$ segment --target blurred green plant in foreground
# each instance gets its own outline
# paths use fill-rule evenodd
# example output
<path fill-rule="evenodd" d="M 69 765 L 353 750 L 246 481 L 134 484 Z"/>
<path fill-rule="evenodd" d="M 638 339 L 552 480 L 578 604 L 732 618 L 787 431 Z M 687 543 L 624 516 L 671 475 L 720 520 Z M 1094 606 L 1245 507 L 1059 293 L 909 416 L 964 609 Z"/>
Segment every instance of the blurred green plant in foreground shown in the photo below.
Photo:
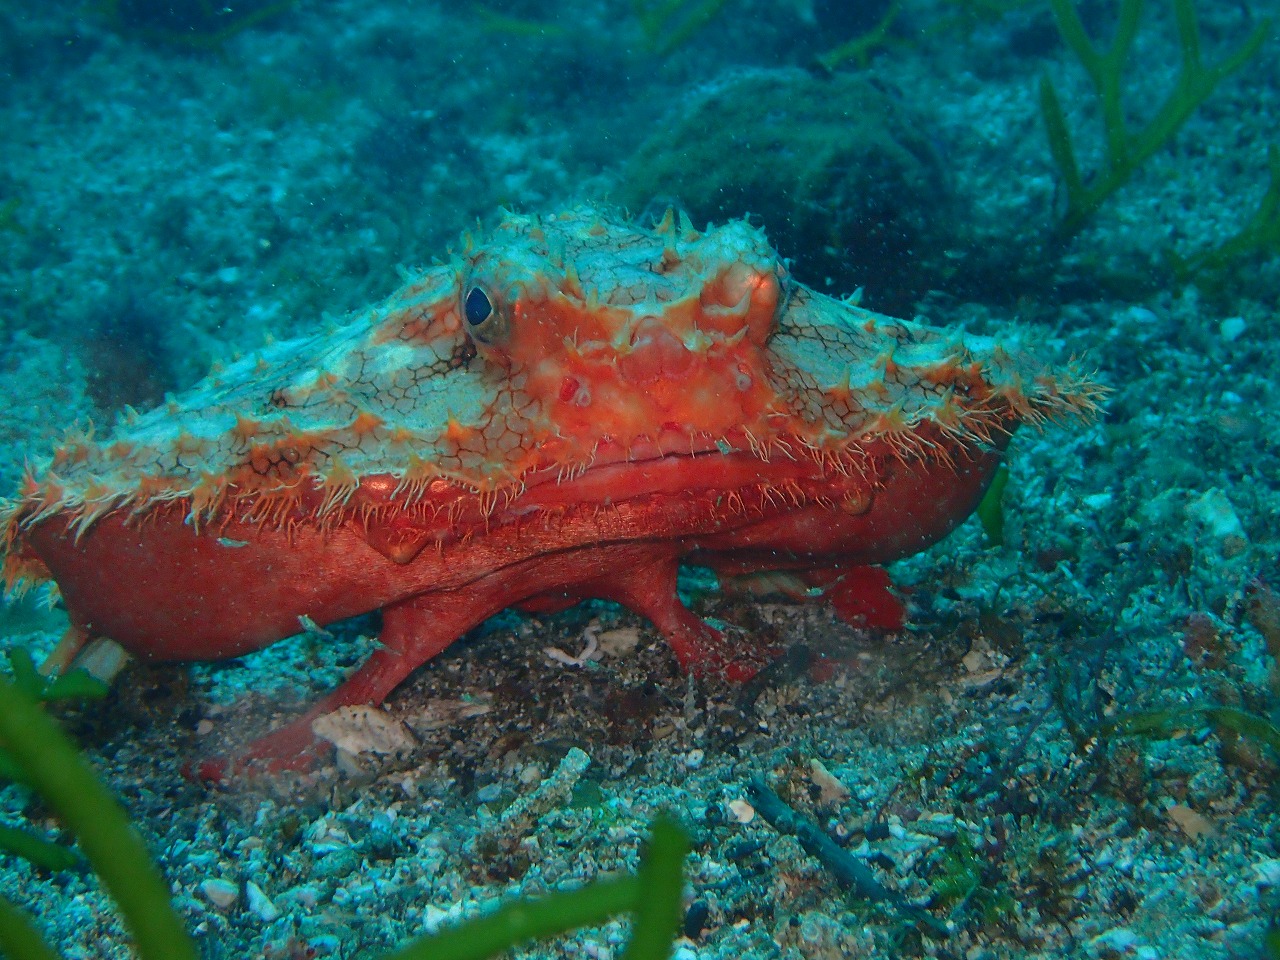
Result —
<path fill-rule="evenodd" d="M 116 902 L 141 960 L 197 960 L 198 951 L 169 900 L 168 888 L 123 809 L 38 703 L 51 693 L 27 658 L 16 656 L 12 677 L 0 676 L 0 746 L 6 765 L 1 774 L 36 792 L 76 838 L 85 857 Z M 632 937 L 621 960 L 663 960 L 668 957 L 682 914 L 683 862 L 688 849 L 688 836 L 676 821 L 661 816 L 653 822 L 650 839 L 637 874 L 602 879 L 579 888 L 511 902 L 494 911 L 414 941 L 381 960 L 481 960 L 498 955 L 526 941 L 561 935 L 579 927 L 604 923 L 619 913 L 632 913 Z M 12 960 L 57 960 L 59 955 L 47 944 L 36 924 L 10 901 L 0 895 L 0 954 Z"/>

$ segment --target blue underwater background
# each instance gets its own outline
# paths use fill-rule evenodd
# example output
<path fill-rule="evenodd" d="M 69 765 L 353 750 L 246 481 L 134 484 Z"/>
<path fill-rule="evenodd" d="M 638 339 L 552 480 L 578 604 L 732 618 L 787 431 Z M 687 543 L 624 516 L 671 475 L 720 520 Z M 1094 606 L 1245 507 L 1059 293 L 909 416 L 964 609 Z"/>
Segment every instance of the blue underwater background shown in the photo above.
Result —
<path fill-rule="evenodd" d="M 667 809 L 690 829 L 680 959 L 877 957 L 1275 958 L 1280 955 L 1280 379 L 1280 34 L 1275 0 L 584 0 L 469 3 L 327 0 L 52 0 L 39 6 L 0 0 L 0 492 L 11 493 L 68 429 L 151 406 L 200 380 L 216 360 L 317 329 L 389 294 L 399 267 L 428 263 L 501 207 L 547 213 L 589 200 L 652 219 L 674 203 L 698 225 L 746 216 L 762 226 L 801 282 L 885 313 L 1017 340 L 1049 362 L 1078 357 L 1112 391 L 1097 421 L 1019 433 L 1000 500 L 933 548 L 890 567 L 910 615 L 902 632 L 854 629 L 821 604 L 725 595 L 693 571 L 684 592 L 698 613 L 793 652 L 748 686 L 685 678 L 648 622 L 600 602 L 549 616 L 502 614 L 414 674 L 387 702 L 413 744 L 395 755 L 349 754 L 313 773 L 244 779 L 217 789 L 183 778 L 183 763 L 254 736 L 332 687 L 373 649 L 371 618 L 304 635 L 230 663 L 128 667 L 106 697 L 53 710 L 136 822 L 206 958 L 369 957 L 518 895 L 541 895 L 635 865 L 652 816 Z M 0 895 L 27 912 L 66 958 L 129 958 L 129 938 L 92 872 L 46 869 L 0 847 Z M 875 903 L 761 814 L 756 777 L 895 896 Z M 0 611 L 0 649 L 48 653 L 66 624 L 65 612 L 36 590 Z M 514 950 L 519 957 L 618 958 L 629 928 L 624 918 Z M 36 793 L 0 784 L 0 824 L 72 843 Z M 565 663 L 595 639 L 602 656 L 584 666 Z"/>

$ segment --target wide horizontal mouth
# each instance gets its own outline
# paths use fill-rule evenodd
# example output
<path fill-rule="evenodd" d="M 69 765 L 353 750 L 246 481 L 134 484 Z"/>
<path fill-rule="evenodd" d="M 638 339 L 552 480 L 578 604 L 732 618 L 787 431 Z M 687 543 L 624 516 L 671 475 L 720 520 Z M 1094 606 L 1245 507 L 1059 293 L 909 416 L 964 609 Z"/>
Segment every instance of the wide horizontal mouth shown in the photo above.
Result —
<path fill-rule="evenodd" d="M 593 465 L 577 473 L 547 469 L 527 478 L 525 490 L 508 507 L 515 512 L 590 504 L 609 505 L 647 496 L 704 495 L 718 491 L 727 493 L 754 488 L 816 487 L 833 488 L 868 485 L 860 470 L 830 468 L 808 454 L 797 458 L 776 457 L 766 460 L 749 452 L 714 450 L 694 453 L 672 454 Z"/>

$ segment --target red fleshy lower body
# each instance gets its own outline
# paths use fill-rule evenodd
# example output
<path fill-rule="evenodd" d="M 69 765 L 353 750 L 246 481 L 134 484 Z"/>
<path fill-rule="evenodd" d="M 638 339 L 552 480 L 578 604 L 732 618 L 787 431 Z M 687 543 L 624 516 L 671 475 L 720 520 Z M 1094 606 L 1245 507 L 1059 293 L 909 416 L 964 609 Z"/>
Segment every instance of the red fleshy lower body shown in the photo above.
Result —
<path fill-rule="evenodd" d="M 306 523 L 305 513 L 283 529 L 229 516 L 198 530 L 186 521 L 184 503 L 157 505 L 140 521 L 120 511 L 103 516 L 77 537 L 67 516 L 55 516 L 24 529 L 24 549 L 48 567 L 63 594 L 74 627 L 83 637 L 108 636 L 138 656 L 161 661 L 236 657 L 297 633 L 303 619 L 322 626 L 376 609 L 384 612 L 381 646 L 349 679 L 296 720 L 203 772 L 225 775 L 262 761 L 273 768 L 295 766 L 315 753 L 311 721 L 340 706 L 380 702 L 415 669 L 480 622 L 506 607 L 596 597 L 614 600 L 655 623 L 685 670 L 718 671 L 739 681 L 753 675 L 765 661 L 764 651 L 738 648 L 681 604 L 674 588 L 680 561 L 706 565 L 727 576 L 779 569 L 807 575 L 846 618 L 889 629 L 902 625 L 902 604 L 888 591 L 886 574 L 868 566 L 913 553 L 942 537 L 973 510 L 999 459 L 998 451 L 956 452 L 950 462 L 884 460 L 875 478 L 824 475 L 817 464 L 799 461 L 765 463 L 749 456 L 677 457 L 592 470 L 573 480 L 533 487 L 495 513 L 482 515 L 474 502 L 454 512 L 426 501 L 411 509 L 393 502 L 394 477 L 365 478 L 346 519 L 325 528 Z"/>

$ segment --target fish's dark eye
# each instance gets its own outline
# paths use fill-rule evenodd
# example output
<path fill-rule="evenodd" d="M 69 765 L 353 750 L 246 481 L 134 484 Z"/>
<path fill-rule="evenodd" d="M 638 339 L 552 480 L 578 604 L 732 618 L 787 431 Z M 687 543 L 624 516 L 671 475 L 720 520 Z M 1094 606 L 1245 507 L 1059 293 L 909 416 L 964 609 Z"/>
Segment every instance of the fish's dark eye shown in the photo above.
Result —
<path fill-rule="evenodd" d="M 475 327 L 485 322 L 493 314 L 493 306 L 486 292 L 481 287 L 477 286 L 471 288 L 464 301 L 464 315 L 469 325 Z"/>

